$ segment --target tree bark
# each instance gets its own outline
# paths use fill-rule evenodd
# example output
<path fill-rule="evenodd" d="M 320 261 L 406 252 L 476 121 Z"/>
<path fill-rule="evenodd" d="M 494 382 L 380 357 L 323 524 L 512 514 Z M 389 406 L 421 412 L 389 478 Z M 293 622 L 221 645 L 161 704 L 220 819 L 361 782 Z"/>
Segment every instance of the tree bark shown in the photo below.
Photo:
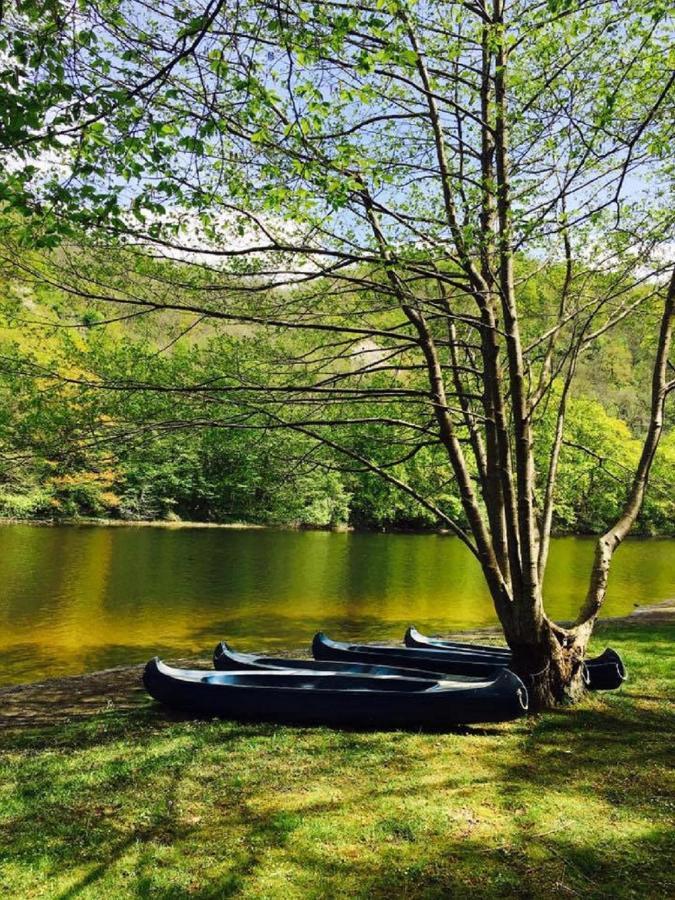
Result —
<path fill-rule="evenodd" d="M 506 628 L 508 641 L 512 651 L 511 669 L 525 682 L 529 696 L 529 708 L 533 713 L 565 704 L 577 702 L 584 694 L 586 687 L 583 661 L 586 650 L 587 640 L 577 640 L 565 630 L 544 619 L 538 639 L 527 641 L 514 636 L 511 640 Z"/>

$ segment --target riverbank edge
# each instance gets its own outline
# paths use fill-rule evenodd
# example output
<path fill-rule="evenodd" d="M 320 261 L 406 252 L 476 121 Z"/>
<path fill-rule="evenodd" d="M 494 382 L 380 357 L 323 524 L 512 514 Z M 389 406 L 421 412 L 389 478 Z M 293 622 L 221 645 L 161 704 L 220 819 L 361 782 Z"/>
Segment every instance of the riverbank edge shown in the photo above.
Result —
<path fill-rule="evenodd" d="M 144 527 L 174 529 L 186 528 L 195 529 L 265 530 L 269 529 L 298 530 L 293 526 L 280 526 L 243 522 L 222 523 L 185 520 L 128 520 L 86 517 L 63 519 L 35 519 L 11 517 L 7 518 L 0 518 L 0 528 L 15 525 L 28 525 L 36 527 L 76 527 L 80 526 L 91 527 Z"/>
<path fill-rule="evenodd" d="M 37 682 L 28 682 L 0 687 L 0 703 L 11 695 L 39 693 L 46 688 L 50 691 L 69 687 L 75 696 L 81 695 L 84 703 L 88 702 L 94 694 L 111 687 L 117 691 L 126 684 L 127 690 L 136 691 L 140 686 L 140 674 L 144 667 L 143 662 L 75 675 L 70 675 Z M 597 624 L 594 634 L 599 637 L 604 630 L 618 627 L 671 625 L 675 623 L 675 597 L 652 605 L 639 607 L 627 616 L 602 618 Z M 441 636 L 446 639 L 461 639 L 467 641 L 485 640 L 489 643 L 502 635 L 500 627 L 496 625 L 477 629 L 450 632 Z M 181 667 L 211 668 L 211 659 L 202 657 L 176 659 L 173 663 Z M 275 650 L 274 655 L 278 657 L 299 658 L 309 657 L 309 650 L 295 648 L 290 650 Z M 373 645 L 397 645 L 396 641 L 366 642 Z M 0 706 L 0 725 L 9 723 Z"/>
<path fill-rule="evenodd" d="M 454 536 L 451 530 L 443 528 L 410 528 L 402 526 L 382 527 L 357 526 L 348 524 L 318 526 L 294 523 L 210 522 L 176 519 L 121 519 L 86 517 L 41 519 L 14 517 L 0 517 L 0 528 L 15 525 L 25 525 L 48 528 L 65 527 L 138 528 L 153 528 L 171 530 L 211 529 L 232 530 L 241 530 L 337 533 L 429 535 Z M 665 532 L 655 533 L 635 530 L 630 533 L 629 538 L 666 540 L 675 538 L 675 532 Z M 586 538 L 595 538 L 599 535 L 594 532 L 553 531 L 551 536 L 557 538 L 569 537 Z"/>

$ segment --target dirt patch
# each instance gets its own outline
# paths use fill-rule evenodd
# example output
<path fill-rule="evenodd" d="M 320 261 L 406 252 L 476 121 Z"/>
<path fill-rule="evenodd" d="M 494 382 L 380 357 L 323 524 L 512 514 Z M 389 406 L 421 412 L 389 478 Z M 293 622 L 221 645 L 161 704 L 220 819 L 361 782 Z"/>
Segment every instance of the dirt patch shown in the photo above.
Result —
<path fill-rule="evenodd" d="M 609 624 L 614 625 L 622 623 L 628 624 L 659 623 L 659 624 L 675 622 L 675 598 L 669 599 L 657 604 L 643 607 L 637 607 L 629 616 L 604 620 Z"/>

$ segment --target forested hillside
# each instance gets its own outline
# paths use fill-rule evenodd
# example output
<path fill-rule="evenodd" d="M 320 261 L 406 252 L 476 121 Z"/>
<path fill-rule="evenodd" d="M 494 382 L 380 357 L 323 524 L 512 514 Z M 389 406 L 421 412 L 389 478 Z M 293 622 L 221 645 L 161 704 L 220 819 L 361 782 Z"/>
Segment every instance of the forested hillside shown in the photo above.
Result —
<path fill-rule="evenodd" d="M 430 528 L 434 517 L 411 498 L 355 462 L 349 463 L 300 433 L 273 427 L 223 426 L 223 411 L 228 401 L 210 390 L 221 379 L 250 379 L 251 367 L 272 371 L 281 347 L 301 356 L 303 348 L 299 335 L 240 325 L 214 326 L 213 321 L 167 312 L 148 317 L 145 310 L 83 300 L 50 283 L 50 265 L 66 266 L 63 251 L 18 254 L 6 252 L 1 286 L 0 446 L 4 461 L 0 491 L 0 516 L 39 519 L 94 517 L 268 523 L 314 527 Z M 601 336 L 579 364 L 562 453 L 553 529 L 559 532 L 587 533 L 603 529 L 617 513 L 639 453 L 648 413 L 646 401 L 657 313 L 646 302 L 639 312 Z M 461 505 L 439 448 L 430 444 L 393 457 L 389 470 L 463 520 Z M 675 434 L 671 420 L 660 448 L 638 530 L 643 533 L 672 533 L 675 529 Z M 519 295 L 534 328 L 550 314 L 551 285 L 560 274 L 520 262 L 524 274 Z M 538 411 L 538 468 L 544 469 L 556 418 L 546 402 Z M 178 282 L 181 265 L 138 258 L 129 272 L 129 286 L 150 265 L 171 290 L 172 279 Z M 383 455 L 382 437 L 376 426 L 364 425 L 358 443 L 362 455 Z M 357 346 L 346 366 L 370 362 L 370 378 L 377 378 L 377 347 Z M 81 250 L 67 255 L 67 265 L 94 271 L 105 262 Z M 398 415 L 397 400 L 373 402 L 372 419 Z M 402 385 L 414 376 L 402 370 L 395 375 Z M 202 386 L 182 393 L 180 385 Z"/>

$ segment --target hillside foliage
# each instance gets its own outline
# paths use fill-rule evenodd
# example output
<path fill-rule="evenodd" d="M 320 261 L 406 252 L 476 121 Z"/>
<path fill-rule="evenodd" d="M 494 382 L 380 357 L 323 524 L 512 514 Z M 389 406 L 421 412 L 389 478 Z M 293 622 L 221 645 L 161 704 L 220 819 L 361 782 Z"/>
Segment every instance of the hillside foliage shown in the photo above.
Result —
<path fill-rule="evenodd" d="M 36 279 L 27 279 L 18 267 L 5 265 L 0 296 L 0 451 L 6 461 L 0 486 L 1 517 L 66 520 L 85 516 L 127 520 L 178 519 L 218 522 L 246 522 L 307 527 L 434 528 L 434 516 L 394 486 L 323 448 L 319 456 L 312 441 L 287 429 L 240 429 L 219 426 L 212 395 L 201 402 L 192 390 L 181 394 L 180 384 L 210 384 L 218 378 L 256 366 L 268 377 L 275 357 L 290 339 L 280 330 L 215 329 L 212 325 L 190 328 L 191 320 L 167 314 L 148 320 L 76 300 Z M 608 526 L 625 498 L 629 475 L 639 458 L 652 347 L 654 313 L 648 308 L 608 333 L 579 367 L 577 396 L 569 405 L 569 430 L 562 455 L 554 518 L 556 533 L 594 533 Z M 393 472 L 462 521 L 461 503 L 438 446 L 429 446 L 391 467 Z M 671 423 L 658 454 L 638 533 L 667 535 L 675 530 L 675 499 L 670 488 L 675 476 L 675 434 Z M 535 326 L 551 305 L 549 282 L 556 272 L 540 272 L 525 282 L 521 300 Z M 555 423 L 553 403 L 540 410 L 536 461 L 543 470 Z M 378 427 L 362 427 L 357 450 L 381 458 L 385 449 Z M 48 250 L 30 260 L 42 273 L 50 260 Z M 130 390 L 132 383 L 168 388 L 164 391 Z M 80 256 L 81 266 L 101 265 L 93 256 Z M 293 334 L 293 349 L 299 353 L 301 338 Z M 167 279 L 178 269 L 164 262 Z M 385 414 L 379 402 L 372 417 Z M 387 412 L 397 414 L 395 399 Z M 124 387 L 109 389 L 116 379 Z"/>

